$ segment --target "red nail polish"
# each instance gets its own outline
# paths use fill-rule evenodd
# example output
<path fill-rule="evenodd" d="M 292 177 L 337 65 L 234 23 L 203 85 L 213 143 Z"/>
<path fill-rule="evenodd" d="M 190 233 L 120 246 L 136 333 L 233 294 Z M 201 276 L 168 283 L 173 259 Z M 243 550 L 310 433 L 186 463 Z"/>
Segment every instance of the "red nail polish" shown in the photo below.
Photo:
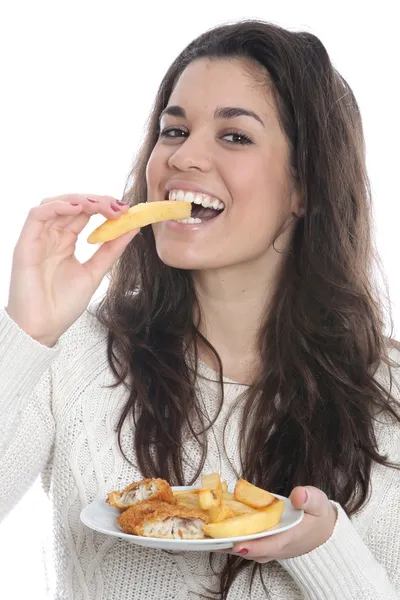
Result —
<path fill-rule="evenodd" d="M 88 197 L 87 196 L 87 200 L 92 203 L 97 203 L 100 202 L 96 200 Z"/>
<path fill-rule="evenodd" d="M 121 206 L 126 206 L 126 203 L 122 201 L 116 200 L 116 203 Z"/>
<path fill-rule="evenodd" d="M 79 206 L 79 203 L 69 203 L 73 206 Z"/>
<path fill-rule="evenodd" d="M 242 555 L 246 555 L 248 554 L 248 550 L 245 548 L 242 549 L 237 553 Z"/>
<path fill-rule="evenodd" d="M 111 209 L 115 212 L 120 212 L 120 209 L 117 207 L 113 205 L 111 205 Z"/>

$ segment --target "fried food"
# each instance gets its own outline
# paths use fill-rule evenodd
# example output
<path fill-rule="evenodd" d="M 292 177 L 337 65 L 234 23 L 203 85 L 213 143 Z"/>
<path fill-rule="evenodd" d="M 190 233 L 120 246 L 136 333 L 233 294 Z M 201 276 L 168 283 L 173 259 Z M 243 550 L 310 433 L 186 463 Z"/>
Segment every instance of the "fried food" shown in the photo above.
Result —
<path fill-rule="evenodd" d="M 274 501 L 266 508 L 258 510 L 251 514 L 246 514 L 218 522 L 206 524 L 204 528 L 204 534 L 213 538 L 226 538 L 246 536 L 260 533 L 278 524 L 281 518 L 284 508 L 284 502 L 280 499 L 274 497 Z"/>
<path fill-rule="evenodd" d="M 116 219 L 108 219 L 90 234 L 87 241 L 93 244 L 100 243 L 112 240 L 131 231 L 159 221 L 170 220 L 174 220 L 191 217 L 192 203 L 180 201 L 156 201 L 154 202 L 146 202 L 137 204 L 132 207 L 125 213 Z"/>
<path fill-rule="evenodd" d="M 218 473 L 213 473 L 209 474 L 203 475 L 201 479 L 203 488 L 207 488 L 213 490 L 222 491 L 222 483 L 220 477 Z"/>
<path fill-rule="evenodd" d="M 284 502 L 268 492 L 251 484 L 243 479 L 238 480 L 233 494 L 228 491 L 226 482 L 222 482 L 217 472 L 202 476 L 202 487 L 173 491 L 168 482 L 162 479 L 145 479 L 131 484 L 121 491 L 114 491 L 108 494 L 106 502 L 122 511 L 117 520 L 123 531 L 129 534 L 156 538 L 177 539 L 229 538 L 251 535 L 263 532 L 278 524 L 283 514 Z"/>
<path fill-rule="evenodd" d="M 235 500 L 243 503 L 257 509 L 264 508 L 271 504 L 275 500 L 275 496 L 264 490 L 240 478 L 235 485 L 234 494 Z"/>
<path fill-rule="evenodd" d="M 120 492 L 118 491 L 113 491 L 108 494 L 106 502 L 112 506 L 124 511 L 130 507 L 136 505 L 145 500 L 158 500 L 167 502 L 171 504 L 176 503 L 172 490 L 168 482 L 162 479 L 158 478 L 156 479 L 144 479 L 141 481 L 132 483 Z"/>
<path fill-rule="evenodd" d="M 243 514 L 251 514 L 258 511 L 258 510 L 241 502 L 239 502 L 235 500 L 223 500 L 224 504 L 234 512 L 234 516 L 239 516 Z"/>
<path fill-rule="evenodd" d="M 198 494 L 206 489 L 207 488 L 192 488 L 188 490 L 173 490 L 173 495 L 178 498 L 181 496 L 187 495 L 188 494 L 193 495 Z"/>
<path fill-rule="evenodd" d="M 208 512 L 211 523 L 219 522 L 229 518 L 232 518 L 236 516 L 232 509 L 225 504 L 220 505 L 222 506 L 217 506 L 210 508 Z"/>
<path fill-rule="evenodd" d="M 196 507 L 196 508 L 200 508 L 199 499 L 198 494 L 186 493 L 184 494 L 174 495 L 176 502 L 178 505 Z"/>
<path fill-rule="evenodd" d="M 118 522 L 125 533 L 155 538 L 178 539 L 204 539 L 204 526 L 210 521 L 207 513 L 194 507 L 187 507 L 176 505 L 172 505 L 166 502 L 160 501 L 147 501 L 131 507 L 124 511 L 118 518 Z"/>
<path fill-rule="evenodd" d="M 216 508 L 221 507 L 222 503 L 222 490 L 204 489 L 198 494 L 200 507 L 204 510 L 208 510 L 212 508 Z"/>
<path fill-rule="evenodd" d="M 203 489 L 199 492 L 199 503 L 201 508 L 205 510 L 213 510 L 214 517 L 222 507 L 223 491 L 221 480 L 218 473 L 213 473 L 202 476 L 201 480 Z"/>
<path fill-rule="evenodd" d="M 224 501 L 229 500 L 235 500 L 234 495 L 234 494 L 228 491 L 223 491 L 223 499 Z"/>

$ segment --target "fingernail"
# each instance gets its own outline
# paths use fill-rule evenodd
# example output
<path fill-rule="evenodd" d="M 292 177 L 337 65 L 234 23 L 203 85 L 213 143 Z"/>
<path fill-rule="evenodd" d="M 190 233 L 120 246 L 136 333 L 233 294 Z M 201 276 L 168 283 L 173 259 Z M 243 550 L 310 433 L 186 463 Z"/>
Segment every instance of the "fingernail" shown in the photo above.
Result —
<path fill-rule="evenodd" d="M 305 498 L 304 505 L 308 500 L 308 493 L 306 489 L 304 488 L 303 487 L 305 494 Z"/>
<path fill-rule="evenodd" d="M 244 555 L 248 554 L 248 549 L 244 548 L 242 549 L 237 553 L 243 555 Z"/>
<path fill-rule="evenodd" d="M 111 209 L 115 212 L 120 212 L 120 209 L 117 207 L 113 205 L 111 205 Z"/>
<path fill-rule="evenodd" d="M 87 197 L 87 200 L 92 203 L 97 203 L 100 201 Z"/>
<path fill-rule="evenodd" d="M 116 203 L 121 206 L 126 206 L 126 203 L 122 201 L 116 200 Z"/>
<path fill-rule="evenodd" d="M 79 206 L 79 203 L 69 203 L 73 206 Z"/>

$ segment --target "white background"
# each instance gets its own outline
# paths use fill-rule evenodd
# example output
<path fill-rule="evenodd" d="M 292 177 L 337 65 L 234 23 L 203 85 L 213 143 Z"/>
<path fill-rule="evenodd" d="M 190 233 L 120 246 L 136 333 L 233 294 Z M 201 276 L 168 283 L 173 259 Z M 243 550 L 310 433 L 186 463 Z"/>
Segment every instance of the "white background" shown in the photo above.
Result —
<path fill-rule="evenodd" d="M 0 10 L 1 93 L 0 98 L 0 181 L 1 187 L 0 250 L 1 256 L 0 303 L 6 305 L 13 248 L 29 208 L 46 197 L 71 192 L 121 195 L 133 156 L 142 138 L 143 127 L 162 76 L 174 58 L 189 41 L 209 27 L 232 19 L 256 17 L 274 22 L 290 29 L 308 30 L 319 36 L 328 50 L 335 65 L 353 88 L 362 111 L 368 152 L 367 157 L 375 204 L 377 242 L 390 287 L 397 338 L 400 326 L 399 240 L 398 222 L 399 214 L 399 58 L 397 21 L 395 17 L 396 0 L 375 2 L 368 8 L 363 1 L 289 1 L 269 2 L 265 0 L 229 1 L 153 1 L 135 9 L 136 2 L 43 1 L 21 2 L 15 0 Z M 45 597 L 41 542 L 49 535 L 47 502 L 37 482 L 0 526 L 0 596 L 15 599 Z M 82 240 L 77 249 L 79 258 L 86 259 L 93 250 Z M 103 220 L 94 217 L 90 229 Z"/>

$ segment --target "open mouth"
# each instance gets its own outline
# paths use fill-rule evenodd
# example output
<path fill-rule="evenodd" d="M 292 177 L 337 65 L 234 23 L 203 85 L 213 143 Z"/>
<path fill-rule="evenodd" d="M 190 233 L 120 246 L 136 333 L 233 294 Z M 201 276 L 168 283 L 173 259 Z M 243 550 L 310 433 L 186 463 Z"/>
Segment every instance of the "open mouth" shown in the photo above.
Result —
<path fill-rule="evenodd" d="M 192 204 L 191 218 L 177 220 L 178 222 L 190 224 L 198 224 L 215 218 L 221 214 L 225 207 L 224 203 L 218 199 L 206 194 L 176 189 L 168 192 L 165 199 L 171 201 L 175 200 L 188 202 Z"/>

